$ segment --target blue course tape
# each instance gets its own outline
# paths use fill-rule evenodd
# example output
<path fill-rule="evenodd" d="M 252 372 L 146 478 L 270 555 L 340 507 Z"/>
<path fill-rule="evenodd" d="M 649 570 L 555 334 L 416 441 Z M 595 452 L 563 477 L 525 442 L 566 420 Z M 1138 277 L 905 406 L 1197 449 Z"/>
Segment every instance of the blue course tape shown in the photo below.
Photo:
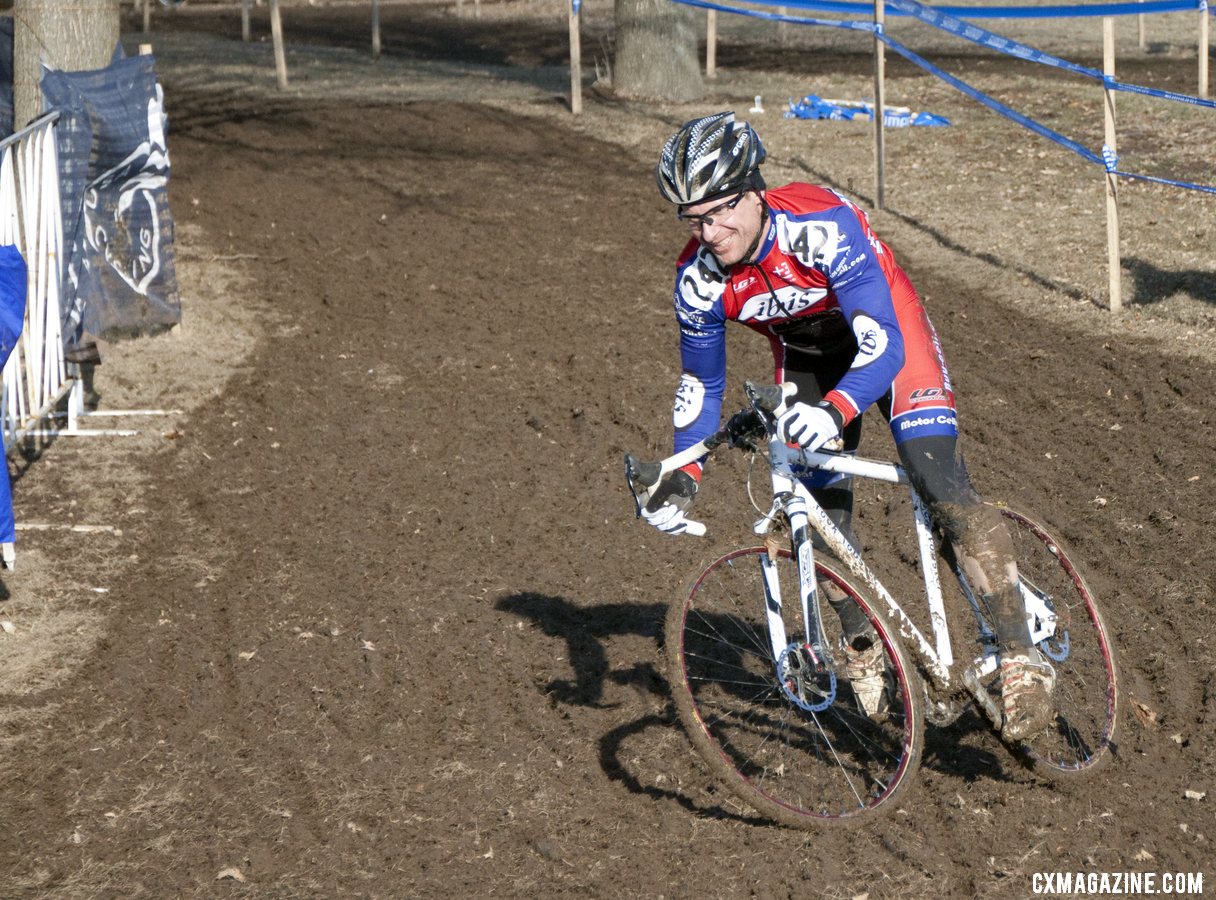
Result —
<path fill-rule="evenodd" d="M 912 0 L 886 0 L 887 6 L 919 20 L 934 27 L 978 44 L 1021 59 L 1044 64 L 1100 80 L 1104 77 L 1101 71 L 1064 60 L 1014 40 L 997 35 L 990 31 L 941 12 L 939 8 L 931 8 Z"/>
<path fill-rule="evenodd" d="M 1018 58 L 1058 68 L 1102 82 L 1110 89 L 1146 95 L 1216 109 L 1216 100 L 1212 100 L 1120 82 L 1093 68 L 1079 65 L 1057 57 L 941 12 L 939 8 L 928 7 L 914 0 L 886 0 L 887 6 L 942 30 L 972 42 Z"/>
<path fill-rule="evenodd" d="M 1071 150 L 1091 162 L 1102 164 L 1101 158 L 1090 150 L 1072 139 L 1068 138 L 1014 110 L 925 60 L 908 48 L 883 33 L 878 38 L 893 50 L 973 99 L 1028 129 Z"/>
<path fill-rule="evenodd" d="M 873 22 L 829 20 L 791 16 L 739 8 L 701 0 L 673 0 L 680 4 L 769 20 L 853 30 L 873 33 L 876 29 Z M 793 3 L 781 5 L 791 6 Z"/>
<path fill-rule="evenodd" d="M 1087 160 L 1102 166 L 1105 170 L 1121 177 L 1158 183 L 1216 194 L 1216 187 L 1188 182 L 1130 173 L 1117 169 L 1117 158 L 1109 148 L 1104 145 L 1101 157 L 1077 142 L 1019 113 L 925 60 L 884 33 L 880 33 L 877 37 L 893 50 L 978 102 L 1041 136 L 1061 145 Z"/>
<path fill-rule="evenodd" d="M 1073 4 L 1029 7 L 1025 6 L 998 6 L 986 7 L 964 6 L 935 6 L 936 11 L 966 19 L 997 18 L 1049 18 L 1111 16 L 1164 13 L 1201 10 L 1207 5 L 1206 0 L 1147 0 L 1143 2 L 1127 2 L 1096 4 Z M 781 6 L 859 16 L 873 16 L 873 4 L 843 0 L 747 0 L 755 4 Z M 910 15 L 905 11 L 891 9 L 894 5 L 888 0 L 887 6 L 893 15 Z"/>
<path fill-rule="evenodd" d="M 827 20 L 767 13 L 700 0 L 673 0 L 681 4 L 771 20 L 871 32 L 893 50 L 976 101 L 1033 132 L 1066 148 L 1118 176 L 1196 190 L 1216 194 L 1216 187 L 1125 172 L 1117 169 L 1115 156 L 1104 146 L 1102 155 L 1014 110 L 932 64 L 893 39 L 872 22 Z M 1172 100 L 1216 109 L 1216 101 L 1119 82 L 1095 69 L 1072 63 L 959 20 L 949 12 L 977 18 L 977 7 L 926 7 L 912 0 L 885 0 L 885 6 L 897 15 L 909 15 L 977 43 L 1026 60 L 1050 65 L 1101 81 L 1109 89 Z M 1055 15 L 1111 15 L 1209 9 L 1207 0 L 1148 0 L 1139 2 L 1080 7 L 1037 7 L 1038 12 L 1053 10 Z M 770 3 L 781 6 L 837 12 L 872 12 L 872 5 L 831 0 L 747 0 L 755 4 Z M 1016 7 L 988 7 L 988 11 L 1020 9 Z M 1101 9 L 1100 13 L 1074 12 L 1078 9 L 1092 10 Z"/>

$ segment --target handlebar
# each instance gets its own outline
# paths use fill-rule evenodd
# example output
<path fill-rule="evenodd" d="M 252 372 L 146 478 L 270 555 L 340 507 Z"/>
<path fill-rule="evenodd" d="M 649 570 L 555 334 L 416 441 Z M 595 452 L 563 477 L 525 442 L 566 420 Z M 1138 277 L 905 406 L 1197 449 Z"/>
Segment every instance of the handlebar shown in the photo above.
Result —
<path fill-rule="evenodd" d="M 785 411 L 786 403 L 796 392 L 796 386 L 790 382 L 759 386 L 746 381 L 744 389 L 750 405 L 732 417 L 723 428 L 696 444 L 663 460 L 648 462 L 639 460 L 630 453 L 624 459 L 626 480 L 634 500 L 636 516 L 640 517 L 643 510 L 664 477 L 674 471 L 703 458 L 724 444 L 734 447 L 754 447 L 753 439 L 763 434 L 771 435 L 775 420 Z M 699 536 L 705 534 L 705 527 L 699 523 L 692 523 L 686 533 Z"/>

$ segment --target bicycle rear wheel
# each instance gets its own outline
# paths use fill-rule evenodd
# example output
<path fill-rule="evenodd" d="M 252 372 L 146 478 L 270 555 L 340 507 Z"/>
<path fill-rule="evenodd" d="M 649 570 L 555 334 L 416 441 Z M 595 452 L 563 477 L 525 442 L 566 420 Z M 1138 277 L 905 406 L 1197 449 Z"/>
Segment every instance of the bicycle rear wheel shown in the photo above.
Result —
<path fill-rule="evenodd" d="M 1056 618 L 1050 633 L 1036 644 L 1054 666 L 1056 677 L 1052 696 L 1057 715 L 1054 725 L 1023 744 L 1021 748 L 1034 769 L 1048 775 L 1076 775 L 1093 771 L 1110 758 L 1118 716 L 1119 696 L 1114 647 L 1088 584 L 1063 546 L 1032 518 L 1009 508 L 999 508 L 1009 525 L 1023 590 L 1041 598 Z"/>
<path fill-rule="evenodd" d="M 695 748 L 723 784 L 758 812 L 783 824 L 801 828 L 858 822 L 877 809 L 892 808 L 914 777 L 923 749 L 923 716 L 920 688 L 907 656 L 865 593 L 840 573 L 822 563 L 815 566 L 821 583 L 835 584 L 869 621 L 882 662 L 869 682 L 869 714 L 846 676 L 840 617 L 823 602 L 824 642 L 833 658 L 807 691 L 790 691 L 799 673 L 774 663 L 766 617 L 766 595 L 761 565 L 768 552 L 760 547 L 734 551 L 711 564 L 697 579 L 684 602 L 671 605 L 667 620 L 667 652 L 675 706 Z M 794 653 L 805 652 L 797 569 L 789 552 L 782 550 L 776 560 L 787 638 Z"/>

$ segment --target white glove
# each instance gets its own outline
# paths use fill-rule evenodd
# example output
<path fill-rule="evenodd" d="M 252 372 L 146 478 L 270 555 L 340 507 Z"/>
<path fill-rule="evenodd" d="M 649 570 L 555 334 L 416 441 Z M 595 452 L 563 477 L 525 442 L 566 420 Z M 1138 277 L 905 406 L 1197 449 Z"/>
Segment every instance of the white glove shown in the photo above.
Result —
<path fill-rule="evenodd" d="M 791 405 L 778 419 L 776 423 L 777 434 L 785 441 L 796 444 L 804 450 L 813 452 L 840 435 L 836 421 L 826 408 L 820 405 L 812 406 L 805 403 L 798 402 Z"/>
<path fill-rule="evenodd" d="M 691 476 L 682 471 L 677 471 L 661 484 L 648 504 L 641 512 L 641 516 L 650 524 L 662 532 L 673 535 L 685 533 L 700 535 L 705 534 L 705 528 L 702 523 L 688 519 L 686 514 L 690 509 L 699 484 Z"/>

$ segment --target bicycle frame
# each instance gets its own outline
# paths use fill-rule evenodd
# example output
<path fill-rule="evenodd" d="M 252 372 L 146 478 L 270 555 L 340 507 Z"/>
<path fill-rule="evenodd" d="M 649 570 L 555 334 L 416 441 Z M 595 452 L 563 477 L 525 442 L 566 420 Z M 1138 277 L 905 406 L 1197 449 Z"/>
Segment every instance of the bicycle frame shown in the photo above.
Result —
<path fill-rule="evenodd" d="M 809 644 L 817 655 L 822 651 L 817 641 L 820 630 L 818 590 L 814 573 L 814 549 L 808 527 L 819 534 L 838 559 L 879 598 L 923 669 L 938 690 L 947 693 L 952 687 L 953 654 L 929 509 L 909 481 L 903 468 L 895 463 L 823 452 L 807 452 L 772 438 L 768 448 L 774 500 L 771 508 L 756 524 L 753 531 L 763 535 L 771 531 L 779 514 L 790 523 L 792 550 L 798 566 L 800 596 Z M 934 639 L 932 644 L 907 614 L 799 479 L 817 470 L 907 485 L 912 501 L 919 553 L 919 564 Z M 979 679 L 996 671 L 997 654 L 986 653 L 973 665 L 963 669 L 961 681 L 998 729 L 1003 717 Z M 1034 642 L 1055 634 L 1056 614 L 1036 591 L 1019 582 Z M 770 638 L 773 643 L 774 663 L 785 646 L 785 631 L 780 615 L 781 603 L 772 556 L 764 563 Z M 981 642 L 989 642 L 993 636 L 982 617 L 976 596 L 961 569 L 954 572 L 979 624 Z"/>
<path fill-rule="evenodd" d="M 771 435 L 771 425 L 792 393 L 792 384 L 759 388 L 749 383 L 745 386 L 754 411 L 768 423 L 769 458 L 773 500 L 769 511 L 754 525 L 755 534 L 768 534 L 780 516 L 788 520 L 791 531 L 791 550 L 797 564 L 806 643 L 818 660 L 826 654 L 819 639 L 822 632 L 811 529 L 818 533 L 835 556 L 878 597 L 931 683 L 944 694 L 953 688 L 953 655 L 930 514 L 902 467 L 895 463 L 833 453 L 804 451 Z M 906 485 L 912 500 L 921 574 L 930 616 L 932 645 L 849 542 L 800 479 L 817 470 Z M 626 456 L 626 477 L 639 514 L 663 476 L 738 438 L 728 427 L 687 449 L 655 463 L 644 463 Z M 763 557 L 766 610 L 774 665 L 780 670 L 780 656 L 788 647 L 773 551 Z M 999 660 L 995 652 L 986 652 L 973 664 L 963 668 L 961 681 L 999 731 L 1004 717 L 979 679 L 994 672 Z M 1056 634 L 1057 615 L 1036 588 L 1018 579 L 1033 642 L 1037 643 Z M 985 623 L 976 595 L 960 567 L 953 572 L 977 620 L 981 644 L 994 644 L 994 635 Z M 704 527 L 696 523 L 688 528 L 688 534 L 704 535 Z"/>

